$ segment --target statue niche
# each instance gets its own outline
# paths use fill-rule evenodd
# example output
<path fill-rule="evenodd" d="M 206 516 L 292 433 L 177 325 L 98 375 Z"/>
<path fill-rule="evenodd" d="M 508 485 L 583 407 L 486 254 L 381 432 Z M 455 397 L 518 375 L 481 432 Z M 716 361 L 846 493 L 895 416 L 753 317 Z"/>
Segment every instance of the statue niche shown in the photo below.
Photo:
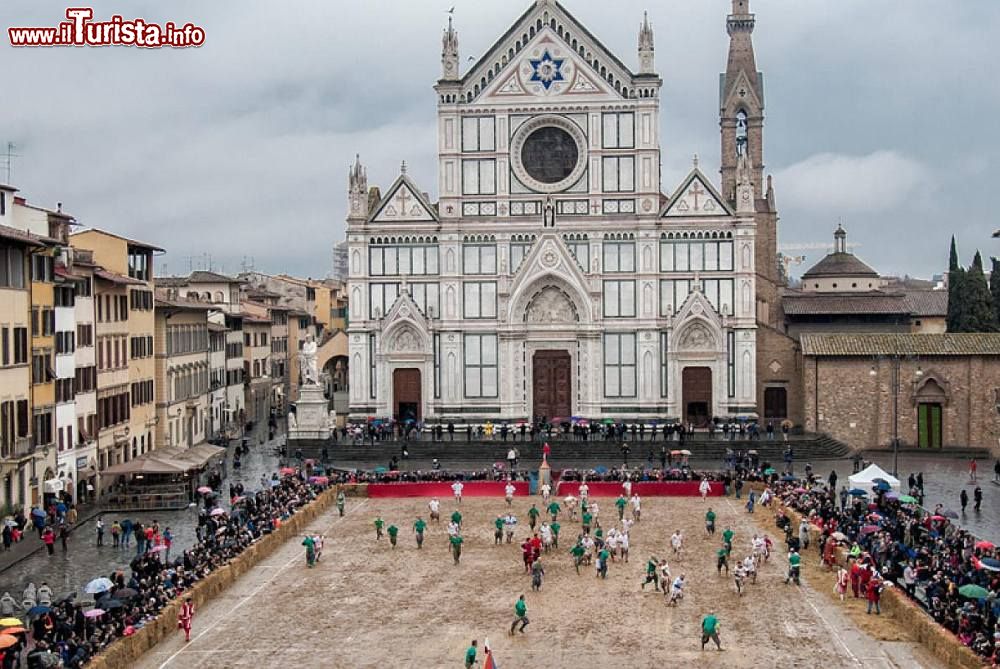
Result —
<path fill-rule="evenodd" d="M 525 312 L 525 322 L 535 324 L 557 324 L 579 322 L 579 317 L 575 303 L 561 290 L 553 286 L 546 286 L 533 296 Z"/>

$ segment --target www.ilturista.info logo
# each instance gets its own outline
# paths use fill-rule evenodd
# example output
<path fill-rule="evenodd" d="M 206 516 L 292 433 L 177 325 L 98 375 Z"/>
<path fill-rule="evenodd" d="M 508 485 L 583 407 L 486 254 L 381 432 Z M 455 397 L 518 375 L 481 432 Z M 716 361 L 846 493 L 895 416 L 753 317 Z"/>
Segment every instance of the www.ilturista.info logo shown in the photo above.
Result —
<path fill-rule="evenodd" d="M 93 9 L 84 7 L 67 8 L 65 13 L 67 20 L 54 27 L 9 27 L 8 33 L 11 46 L 18 47 L 90 46 L 132 46 L 148 48 L 170 47 L 174 48 L 199 47 L 205 43 L 205 29 L 191 23 L 180 26 L 171 21 L 164 24 L 150 23 L 140 18 L 126 19 L 116 14 L 106 21 L 93 21 Z"/>

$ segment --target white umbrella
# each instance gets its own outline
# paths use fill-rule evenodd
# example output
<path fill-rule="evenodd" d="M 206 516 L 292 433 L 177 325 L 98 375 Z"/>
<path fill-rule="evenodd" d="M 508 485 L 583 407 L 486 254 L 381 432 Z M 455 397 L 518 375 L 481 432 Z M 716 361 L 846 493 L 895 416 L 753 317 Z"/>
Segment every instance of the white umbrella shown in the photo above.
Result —
<path fill-rule="evenodd" d="M 100 577 L 89 582 L 85 587 L 84 592 L 90 594 L 97 594 L 105 592 L 114 587 L 114 583 L 109 579 L 105 577 Z"/>

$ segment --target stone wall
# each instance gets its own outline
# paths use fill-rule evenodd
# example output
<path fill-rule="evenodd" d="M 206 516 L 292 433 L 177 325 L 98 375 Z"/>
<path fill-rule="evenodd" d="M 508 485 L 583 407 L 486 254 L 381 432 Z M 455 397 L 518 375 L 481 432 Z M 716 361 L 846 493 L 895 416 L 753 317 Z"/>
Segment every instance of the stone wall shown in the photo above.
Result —
<path fill-rule="evenodd" d="M 803 410 L 802 365 L 798 342 L 772 327 L 759 323 L 757 331 L 757 400 L 758 412 L 763 419 L 765 412 L 765 392 L 767 388 L 774 387 L 785 388 L 787 395 L 787 417 L 797 426 L 803 425 Z M 771 309 L 778 308 L 772 304 Z"/>
<path fill-rule="evenodd" d="M 87 666 L 97 669 L 115 669 L 130 666 L 144 653 L 168 636 L 181 633 L 177 627 L 177 615 L 185 599 L 191 596 L 197 612 L 207 602 L 222 593 L 242 575 L 272 554 L 289 540 L 301 534 L 308 525 L 336 502 L 336 488 L 330 488 L 319 495 L 315 501 L 298 511 L 275 531 L 256 542 L 228 564 L 218 569 L 196 584 L 182 596 L 171 601 L 154 620 L 150 621 L 130 637 L 123 637 L 109 645 L 103 653 L 93 659 Z M 366 494 L 362 486 L 353 486 L 345 493 L 362 496 Z"/>
<path fill-rule="evenodd" d="M 940 402 L 942 406 L 942 446 L 995 449 L 1000 432 L 1000 413 L 997 408 L 995 394 L 1000 386 L 1000 356 L 934 356 L 900 362 L 898 405 L 898 433 L 902 446 L 916 446 L 918 442 L 918 405 L 922 402 Z M 890 447 L 893 434 L 893 390 L 891 361 L 878 361 L 865 357 L 825 357 L 806 356 L 803 361 L 803 388 L 806 430 L 826 433 L 854 448 Z"/>

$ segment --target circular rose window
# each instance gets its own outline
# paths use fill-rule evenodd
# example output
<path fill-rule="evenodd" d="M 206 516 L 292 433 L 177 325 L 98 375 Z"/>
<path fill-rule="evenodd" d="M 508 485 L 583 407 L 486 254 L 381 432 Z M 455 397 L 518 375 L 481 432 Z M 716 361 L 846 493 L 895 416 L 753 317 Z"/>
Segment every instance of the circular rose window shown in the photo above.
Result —
<path fill-rule="evenodd" d="M 586 138 L 582 130 L 568 118 L 552 115 L 532 118 L 516 130 L 511 147 L 512 166 L 517 177 L 526 186 L 536 191 L 553 193 L 568 188 L 581 178 L 586 167 L 585 152 Z"/>
<path fill-rule="evenodd" d="M 528 135 L 521 150 L 521 162 L 527 172 L 533 179 L 546 184 L 551 184 L 561 182 L 571 175 L 575 168 L 579 157 L 578 147 L 570 134 L 561 128 L 553 126 L 548 126 L 537 129 Z"/>

